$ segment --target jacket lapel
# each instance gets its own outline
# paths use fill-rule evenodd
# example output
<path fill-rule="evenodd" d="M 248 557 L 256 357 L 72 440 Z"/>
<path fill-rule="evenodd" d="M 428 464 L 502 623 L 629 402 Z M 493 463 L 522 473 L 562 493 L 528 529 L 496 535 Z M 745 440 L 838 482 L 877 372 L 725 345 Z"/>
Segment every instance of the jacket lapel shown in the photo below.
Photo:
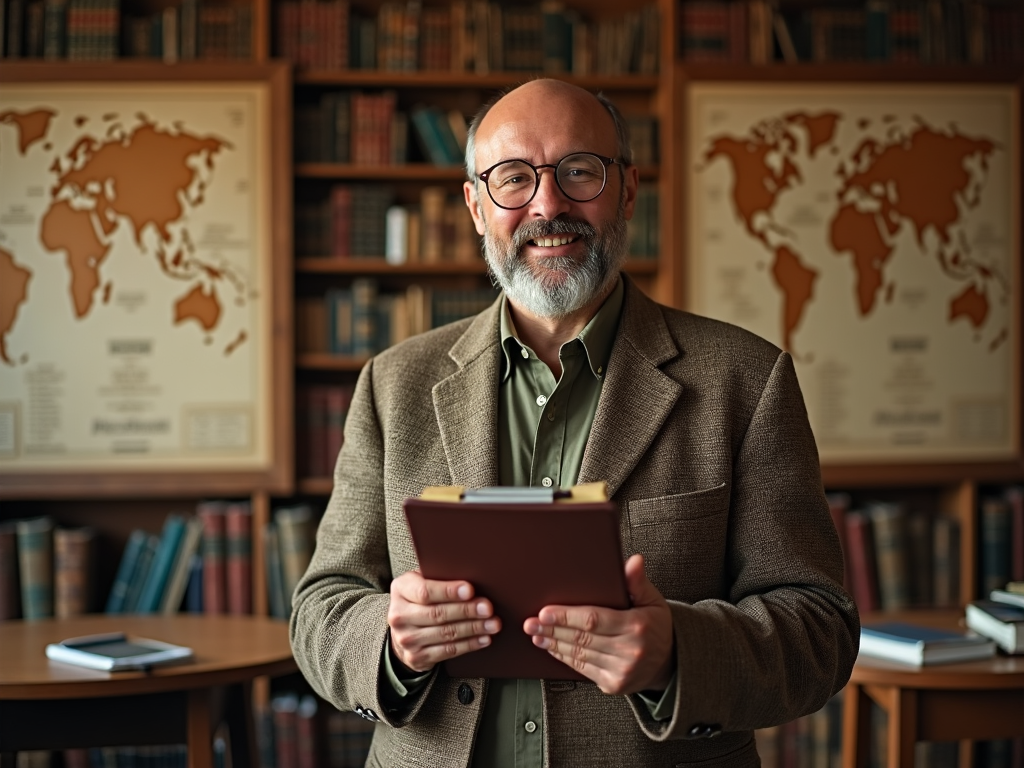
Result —
<path fill-rule="evenodd" d="M 499 481 L 497 430 L 498 408 L 498 389 L 500 369 L 499 320 L 500 299 L 476 318 L 449 351 L 449 355 L 459 367 L 455 373 L 437 383 L 432 390 L 435 413 L 453 484 L 468 487 L 484 487 L 497 485 Z"/>
<path fill-rule="evenodd" d="M 609 498 L 615 494 L 652 443 L 682 393 L 682 386 L 662 372 L 658 366 L 681 354 L 666 326 L 661 308 L 647 297 L 624 275 L 626 293 L 618 330 L 610 358 L 607 374 L 582 462 L 578 482 L 607 481 Z"/>

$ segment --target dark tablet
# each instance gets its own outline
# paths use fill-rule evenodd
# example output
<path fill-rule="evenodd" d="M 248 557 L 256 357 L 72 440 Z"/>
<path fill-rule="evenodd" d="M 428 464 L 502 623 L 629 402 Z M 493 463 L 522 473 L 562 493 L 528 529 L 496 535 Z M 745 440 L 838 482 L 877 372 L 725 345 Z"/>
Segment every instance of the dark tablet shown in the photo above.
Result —
<path fill-rule="evenodd" d="M 490 599 L 503 626 L 490 646 L 444 662 L 448 675 L 456 677 L 529 678 L 581 680 L 585 677 L 535 646 L 522 628 L 525 619 L 536 615 L 544 605 L 594 605 L 620 609 L 630 607 L 619 535 L 619 515 L 615 503 L 478 503 L 430 501 L 410 497 L 403 505 L 423 576 L 435 580 L 466 580 L 473 584 L 477 595 Z"/>

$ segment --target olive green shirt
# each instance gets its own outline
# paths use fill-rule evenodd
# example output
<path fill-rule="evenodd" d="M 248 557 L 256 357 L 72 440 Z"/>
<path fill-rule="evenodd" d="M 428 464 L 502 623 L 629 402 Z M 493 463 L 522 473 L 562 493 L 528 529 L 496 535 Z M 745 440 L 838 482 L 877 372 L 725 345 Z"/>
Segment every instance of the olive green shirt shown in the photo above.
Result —
<path fill-rule="evenodd" d="M 621 279 L 608 298 L 578 336 L 562 345 L 558 353 L 563 372 L 557 380 L 549 367 L 531 349 L 519 341 L 505 298 L 502 302 L 501 319 L 502 372 L 499 387 L 499 464 L 501 485 L 567 488 L 576 483 L 600 394 L 618 324 L 624 293 Z M 472 768 L 539 768 L 543 767 L 544 723 L 541 681 L 530 679 L 491 679 L 473 754 Z M 408 678 L 398 676 L 387 653 L 382 658 L 385 673 L 400 700 L 412 695 L 424 685 L 430 673 Z M 673 682 L 658 701 L 643 697 L 655 719 L 669 719 L 677 688 Z M 521 627 L 505 627 L 501 631 L 522 631 Z"/>

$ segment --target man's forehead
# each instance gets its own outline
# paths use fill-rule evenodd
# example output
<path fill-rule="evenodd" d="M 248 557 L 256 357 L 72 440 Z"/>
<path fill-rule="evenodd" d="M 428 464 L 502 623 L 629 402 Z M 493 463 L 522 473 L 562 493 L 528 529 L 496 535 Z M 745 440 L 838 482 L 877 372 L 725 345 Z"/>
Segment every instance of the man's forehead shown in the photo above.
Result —
<path fill-rule="evenodd" d="M 503 154 L 510 148 L 545 150 L 613 152 L 616 142 L 614 122 L 606 109 L 592 94 L 577 87 L 556 81 L 534 81 L 512 91 L 496 103 L 482 121 L 477 134 L 477 147 L 486 155 Z"/>

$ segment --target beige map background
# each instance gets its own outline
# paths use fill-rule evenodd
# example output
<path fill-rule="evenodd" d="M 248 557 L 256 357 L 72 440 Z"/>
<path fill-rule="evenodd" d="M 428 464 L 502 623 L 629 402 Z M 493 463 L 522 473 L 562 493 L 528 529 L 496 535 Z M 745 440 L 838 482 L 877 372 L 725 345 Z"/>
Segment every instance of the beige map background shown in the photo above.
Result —
<path fill-rule="evenodd" d="M 694 84 L 689 95 L 688 308 L 745 327 L 792 352 L 823 462 L 980 460 L 1006 458 L 1018 452 L 1020 400 L 1017 357 L 1020 346 L 1018 201 L 1011 169 L 1019 168 L 1018 104 L 1011 88 L 977 87 L 720 84 Z"/>
<path fill-rule="evenodd" d="M 269 459 L 268 242 L 266 100 L 263 85 L 233 84 L 67 85 L 6 83 L 0 94 L 0 305 L 0 472 L 99 469 L 264 469 Z"/>

